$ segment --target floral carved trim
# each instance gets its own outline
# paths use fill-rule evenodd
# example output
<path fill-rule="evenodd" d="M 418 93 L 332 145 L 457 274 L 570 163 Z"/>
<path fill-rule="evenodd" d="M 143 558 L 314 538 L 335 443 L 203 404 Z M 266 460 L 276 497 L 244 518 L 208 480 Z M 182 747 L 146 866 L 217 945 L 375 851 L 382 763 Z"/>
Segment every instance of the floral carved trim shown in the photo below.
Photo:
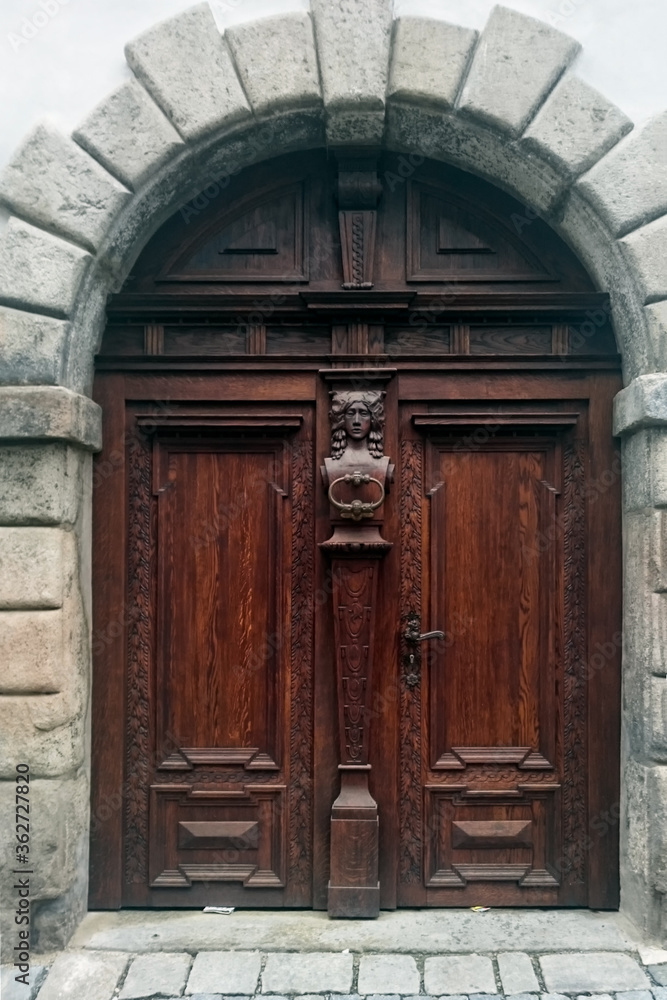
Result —
<path fill-rule="evenodd" d="M 128 605 L 132 610 L 127 640 L 127 716 L 125 742 L 124 849 L 124 874 L 126 883 L 146 883 L 148 876 L 148 800 L 150 744 L 149 719 L 149 678 L 153 627 L 151 589 L 154 576 L 155 541 L 155 512 L 151 489 L 151 454 L 147 441 L 138 434 L 132 438 L 129 454 Z"/>
<path fill-rule="evenodd" d="M 399 816 L 401 843 L 399 865 L 401 883 L 420 883 L 422 878 L 422 844 L 421 703 L 420 688 L 411 688 L 402 679 L 400 691 L 400 774 Z M 400 554 L 401 568 L 400 591 L 400 613 L 402 622 L 412 613 L 421 618 L 422 588 L 422 513 L 423 491 L 423 446 L 421 441 L 402 441 L 401 452 L 400 515 Z M 402 638 L 401 664 L 409 654 L 406 642 Z"/>
<path fill-rule="evenodd" d="M 563 875 L 566 884 L 583 884 L 586 880 L 586 846 L 588 833 L 587 812 L 587 688 L 585 678 L 586 650 L 586 575 L 585 476 L 582 441 L 574 440 L 565 446 L 564 456 L 563 517 L 564 602 L 563 641 L 564 700 Z"/>
<path fill-rule="evenodd" d="M 292 561 L 291 626 L 291 679 L 290 772 L 288 796 L 290 830 L 289 877 L 293 884 L 308 885 L 312 880 L 312 783 L 313 703 L 312 675 L 313 651 L 314 530 L 312 512 L 314 508 L 312 443 L 305 441 L 295 445 L 292 455 Z"/>

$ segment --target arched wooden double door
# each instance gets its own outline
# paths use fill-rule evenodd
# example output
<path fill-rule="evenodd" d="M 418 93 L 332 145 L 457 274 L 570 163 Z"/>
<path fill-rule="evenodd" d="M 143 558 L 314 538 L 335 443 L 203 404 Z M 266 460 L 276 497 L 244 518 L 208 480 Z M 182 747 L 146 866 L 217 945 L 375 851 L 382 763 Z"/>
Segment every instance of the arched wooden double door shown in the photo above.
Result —
<path fill-rule="evenodd" d="M 380 906 L 563 905 L 615 907 L 618 900 L 617 850 L 620 622 L 619 460 L 611 435 L 611 404 L 621 382 L 607 304 L 563 242 L 508 195 L 451 168 L 409 156 L 316 153 L 279 158 L 212 186 L 163 225 L 141 254 L 121 293 L 113 298 L 98 362 L 95 395 L 104 410 L 104 449 L 94 468 L 94 675 L 91 905 L 326 907 L 338 879 L 366 889 L 376 850 Z M 331 407 L 336 391 L 372 397 L 378 446 L 390 464 L 382 513 L 367 516 L 387 543 L 370 576 L 348 574 L 342 594 L 326 547 L 335 517 L 320 470 L 332 453 Z M 363 762 L 366 786 L 379 816 L 379 841 L 346 854 L 330 831 L 345 755 Z M 355 670 L 362 708 L 351 709 L 349 670 Z M 440 629 L 445 639 L 409 638 Z"/>

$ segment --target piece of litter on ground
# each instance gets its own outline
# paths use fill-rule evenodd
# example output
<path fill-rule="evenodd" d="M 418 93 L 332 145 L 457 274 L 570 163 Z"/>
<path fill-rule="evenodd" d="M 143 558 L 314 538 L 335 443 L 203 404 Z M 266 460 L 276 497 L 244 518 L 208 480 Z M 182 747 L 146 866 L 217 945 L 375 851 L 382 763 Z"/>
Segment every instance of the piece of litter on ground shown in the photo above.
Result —
<path fill-rule="evenodd" d="M 350 953 L 350 949 L 348 948 L 344 949 L 343 949 L 341 953 L 344 954 L 348 954 Z"/>
<path fill-rule="evenodd" d="M 222 907 L 212 906 L 207 906 L 203 908 L 203 912 L 208 913 L 230 914 L 235 911 L 235 907 L 231 906 L 227 907 L 223 906 Z"/>
<path fill-rule="evenodd" d="M 478 906 L 474 906 L 470 908 L 472 911 L 477 913 L 488 912 L 490 909 L 490 907 Z"/>

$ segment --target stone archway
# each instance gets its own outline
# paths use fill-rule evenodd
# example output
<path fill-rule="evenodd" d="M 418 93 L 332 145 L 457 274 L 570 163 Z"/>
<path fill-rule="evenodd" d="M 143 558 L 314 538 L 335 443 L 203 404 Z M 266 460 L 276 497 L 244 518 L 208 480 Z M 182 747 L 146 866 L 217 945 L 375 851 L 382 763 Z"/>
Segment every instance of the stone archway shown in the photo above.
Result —
<path fill-rule="evenodd" d="M 664 513 L 667 491 L 663 469 L 667 422 L 667 287 L 662 266 L 667 245 L 667 189 L 661 155 L 667 123 L 664 113 L 635 130 L 620 112 L 568 70 L 579 46 L 564 34 L 507 8 L 495 8 L 482 34 L 441 22 L 405 17 L 392 23 L 391 3 L 313 0 L 311 14 L 296 13 L 235 26 L 221 37 L 205 3 L 158 25 L 126 47 L 133 77 L 93 111 L 69 139 L 44 124 L 30 134 L 3 174 L 2 198 L 14 213 L 0 245 L 0 321 L 4 416 L 0 454 L 4 483 L 0 514 L 9 588 L 2 601 L 9 670 L 0 693 L 0 710 L 6 749 L 5 795 L 12 787 L 16 745 L 32 768 L 37 813 L 33 837 L 41 876 L 34 886 L 36 942 L 42 950 L 63 944 L 85 910 L 88 830 L 89 575 L 89 527 L 93 492 L 89 453 L 100 448 L 100 412 L 88 397 L 107 293 L 118 289 L 141 248 L 163 220 L 178 209 L 197 212 L 198 199 L 221 197 L 230 174 L 269 155 L 323 145 L 381 145 L 404 154 L 407 174 L 413 157 L 428 155 L 485 177 L 520 199 L 527 210 L 513 222 L 519 230 L 539 214 L 571 245 L 602 290 L 609 292 L 627 386 L 617 400 L 617 433 L 625 435 L 625 717 L 621 852 L 623 909 L 652 934 L 660 928 L 667 873 L 664 815 L 667 805 L 667 702 L 662 644 L 666 583 Z"/>

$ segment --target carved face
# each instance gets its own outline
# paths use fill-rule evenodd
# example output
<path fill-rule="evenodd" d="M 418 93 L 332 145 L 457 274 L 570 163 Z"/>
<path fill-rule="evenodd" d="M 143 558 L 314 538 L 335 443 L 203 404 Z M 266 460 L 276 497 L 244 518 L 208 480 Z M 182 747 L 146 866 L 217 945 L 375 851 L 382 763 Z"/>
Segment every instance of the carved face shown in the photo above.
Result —
<path fill-rule="evenodd" d="M 353 400 L 348 406 L 345 411 L 344 418 L 344 425 L 346 433 L 349 437 L 355 440 L 362 440 L 369 434 L 371 427 L 371 413 L 367 405 L 361 400 Z"/>
<path fill-rule="evenodd" d="M 383 402 L 385 395 L 384 391 L 370 390 L 336 390 L 331 393 L 332 403 L 330 414 L 332 434 L 331 447 L 331 455 L 333 459 L 340 459 L 348 446 L 348 442 L 366 440 L 369 453 L 374 458 L 382 458 L 383 452 L 384 409 Z"/>

